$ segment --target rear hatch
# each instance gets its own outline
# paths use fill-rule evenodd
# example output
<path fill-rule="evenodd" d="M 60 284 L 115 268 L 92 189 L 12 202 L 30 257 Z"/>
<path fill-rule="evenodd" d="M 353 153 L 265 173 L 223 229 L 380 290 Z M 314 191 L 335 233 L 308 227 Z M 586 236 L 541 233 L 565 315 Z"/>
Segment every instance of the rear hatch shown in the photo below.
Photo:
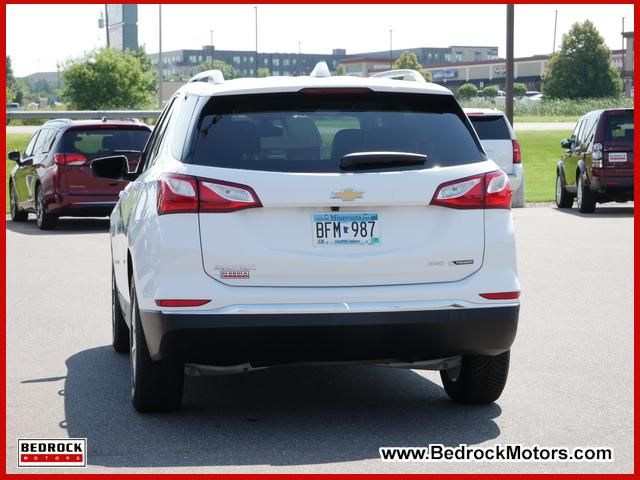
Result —
<path fill-rule="evenodd" d="M 64 134 L 57 148 L 54 158 L 61 174 L 61 186 L 71 193 L 90 195 L 115 195 L 126 186 L 126 182 L 116 181 L 94 177 L 91 172 L 90 165 L 92 159 L 114 155 L 125 155 L 128 159 L 130 171 L 134 171 L 140 159 L 141 152 L 150 134 L 149 128 L 142 126 L 128 126 L 104 125 L 106 126 L 75 127 L 68 129 Z"/>
<path fill-rule="evenodd" d="M 634 125 L 633 110 L 615 110 L 606 112 L 600 122 L 597 138 L 602 139 L 603 149 L 604 167 L 607 169 L 626 170 L 631 175 L 634 167 L 634 149 L 633 145 L 634 133 Z"/>
<path fill-rule="evenodd" d="M 488 165 L 465 117 L 452 96 L 363 92 L 331 93 L 314 91 L 309 93 L 270 94 L 214 97 L 203 109 L 197 125 L 197 137 L 185 161 L 194 165 L 188 171 L 207 180 L 199 185 L 201 198 L 210 191 L 262 207 L 238 210 L 237 203 L 226 213 L 203 212 L 201 206 L 199 215 L 203 263 L 206 274 L 228 285 L 259 286 L 344 286 L 405 284 L 458 281 L 481 268 L 484 245 L 484 210 L 452 209 L 428 205 L 439 184 L 474 174 Z"/>
<path fill-rule="evenodd" d="M 503 115 L 487 115 L 483 114 L 477 115 L 469 113 L 469 118 L 473 126 L 477 133 L 483 147 L 488 156 L 497 163 L 501 170 L 508 174 L 513 173 L 513 143 L 510 129 L 506 119 Z"/>

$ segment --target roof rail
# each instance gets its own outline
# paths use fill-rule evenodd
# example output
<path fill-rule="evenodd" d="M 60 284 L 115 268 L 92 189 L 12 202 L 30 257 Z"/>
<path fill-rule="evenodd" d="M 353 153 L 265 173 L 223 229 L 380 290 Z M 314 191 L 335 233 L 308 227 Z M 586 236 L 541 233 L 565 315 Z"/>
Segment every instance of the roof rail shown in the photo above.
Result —
<path fill-rule="evenodd" d="M 72 122 L 72 119 L 68 118 L 54 118 L 56 119 L 47 120 L 45 123 L 45 124 L 58 122 L 63 122 L 67 123 Z"/>
<path fill-rule="evenodd" d="M 215 84 L 222 84 L 225 80 L 222 72 L 217 69 L 212 70 L 208 70 L 197 74 L 191 78 L 188 82 L 189 83 L 195 82 L 199 82 L 203 81 Z"/>
<path fill-rule="evenodd" d="M 397 80 L 413 81 L 421 83 L 426 83 L 426 81 L 420 72 L 410 69 L 396 69 L 375 73 L 370 75 L 370 77 L 383 78 L 387 78 Z"/>

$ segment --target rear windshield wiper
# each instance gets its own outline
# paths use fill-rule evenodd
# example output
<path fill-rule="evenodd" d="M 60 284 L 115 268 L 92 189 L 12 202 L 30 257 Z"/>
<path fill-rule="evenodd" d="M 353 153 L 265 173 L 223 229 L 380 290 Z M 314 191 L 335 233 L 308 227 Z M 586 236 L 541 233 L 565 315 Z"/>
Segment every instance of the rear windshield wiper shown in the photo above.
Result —
<path fill-rule="evenodd" d="M 343 156 L 340 162 L 341 169 L 347 171 L 380 169 L 408 166 L 406 167 L 424 165 L 428 159 L 427 155 L 407 152 L 355 152 Z"/>

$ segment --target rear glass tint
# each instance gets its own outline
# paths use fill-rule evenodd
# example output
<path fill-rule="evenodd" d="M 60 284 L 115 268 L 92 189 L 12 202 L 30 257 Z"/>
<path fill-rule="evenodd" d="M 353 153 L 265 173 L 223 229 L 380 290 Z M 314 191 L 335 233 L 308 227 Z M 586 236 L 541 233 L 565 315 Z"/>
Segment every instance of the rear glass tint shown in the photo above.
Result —
<path fill-rule="evenodd" d="M 125 153 L 129 151 L 142 151 L 150 134 L 149 130 L 141 129 L 71 129 L 66 132 L 63 137 L 59 149 L 60 153 L 79 153 L 88 156 L 105 156 L 114 153 Z"/>
<path fill-rule="evenodd" d="M 626 113 L 624 114 L 610 114 L 605 116 L 605 141 L 633 142 L 634 124 L 633 113 Z"/>
<path fill-rule="evenodd" d="M 468 116 L 477 133 L 479 138 L 482 140 L 510 140 L 511 138 L 510 133 L 505 120 L 503 116 Z"/>
<path fill-rule="evenodd" d="M 445 95 L 421 95 L 374 93 L 358 94 L 304 94 L 300 93 L 224 96 L 213 97 L 204 108 L 197 124 L 196 138 L 185 162 L 202 165 L 238 169 L 290 172 L 341 172 L 340 161 L 346 154 L 358 152 L 399 152 L 425 154 L 428 158 L 424 166 L 394 166 L 383 171 L 458 165 L 481 161 L 485 158 L 475 141 L 460 109 L 453 97 Z"/>

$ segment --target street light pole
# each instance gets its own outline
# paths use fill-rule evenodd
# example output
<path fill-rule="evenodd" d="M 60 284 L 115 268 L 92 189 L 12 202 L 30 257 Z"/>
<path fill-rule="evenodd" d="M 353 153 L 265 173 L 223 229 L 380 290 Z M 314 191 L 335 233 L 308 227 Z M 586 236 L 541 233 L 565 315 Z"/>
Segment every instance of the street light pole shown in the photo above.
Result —
<path fill-rule="evenodd" d="M 625 25 L 624 27 L 626 17 L 622 17 L 622 30 L 621 34 L 622 40 L 622 70 L 623 92 L 623 96 L 626 92 L 626 88 L 625 69 L 625 58 L 626 54 L 624 41 L 625 37 L 624 38 Z"/>
<path fill-rule="evenodd" d="M 507 51 L 506 58 L 506 78 L 505 93 L 506 97 L 505 101 L 506 109 L 506 116 L 512 126 L 513 124 L 513 92 L 514 70 L 514 4 L 507 4 L 507 25 L 506 31 L 507 35 L 506 42 L 506 47 Z"/>
<path fill-rule="evenodd" d="M 255 73 L 254 71 L 256 79 L 258 76 L 258 7 L 254 5 L 255 15 Z"/>
<path fill-rule="evenodd" d="M 210 59 L 211 65 L 213 62 L 213 30 L 210 30 Z M 212 64 L 211 67 L 212 69 Z"/>
<path fill-rule="evenodd" d="M 162 49 L 162 13 L 161 4 L 158 5 L 159 19 L 159 42 L 158 65 L 158 105 L 160 109 L 162 109 L 163 97 L 163 82 Z"/>
<path fill-rule="evenodd" d="M 108 8 L 108 4 L 105 4 L 105 24 L 106 40 L 107 48 L 111 47 L 110 46 L 110 40 L 109 25 Z"/>
<path fill-rule="evenodd" d="M 390 69 L 393 69 L 393 31 L 391 28 L 389 31 L 390 38 L 389 57 Z"/>
<path fill-rule="evenodd" d="M 558 10 L 555 10 L 554 32 L 553 41 L 553 46 L 552 53 L 555 53 L 556 43 L 557 24 L 557 22 Z"/>

